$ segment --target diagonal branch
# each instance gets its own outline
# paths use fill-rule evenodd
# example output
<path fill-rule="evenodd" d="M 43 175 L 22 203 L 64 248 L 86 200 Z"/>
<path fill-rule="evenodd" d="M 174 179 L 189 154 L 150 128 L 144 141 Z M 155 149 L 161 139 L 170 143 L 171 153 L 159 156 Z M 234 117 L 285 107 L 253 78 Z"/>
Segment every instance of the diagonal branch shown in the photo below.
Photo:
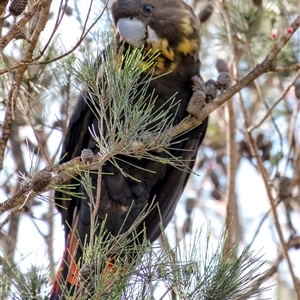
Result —
<path fill-rule="evenodd" d="M 157 148 L 154 147 L 147 151 L 161 150 L 160 140 L 166 139 L 166 137 L 171 138 L 175 137 L 201 124 L 208 116 L 211 113 L 237 93 L 243 88 L 247 86 L 262 74 L 273 71 L 273 67 L 272 63 L 281 50 L 288 42 L 293 34 L 285 33 L 281 38 L 273 47 L 262 63 L 258 65 L 247 75 L 233 86 L 213 100 L 202 109 L 198 117 L 190 115 L 181 123 L 171 128 L 166 129 L 166 130 L 158 135 L 149 137 L 151 140 L 153 146 L 153 140 L 157 140 Z M 58 172 L 58 174 L 51 179 L 48 186 L 41 191 L 40 192 L 48 191 L 59 185 L 63 184 L 75 176 L 82 171 L 87 170 L 98 170 L 101 165 L 109 158 L 101 158 L 98 156 L 94 156 L 92 163 L 88 165 L 80 161 L 80 157 L 77 157 L 67 163 L 46 168 L 47 171 L 52 172 Z M 0 209 L 0 214 L 8 210 L 16 209 L 27 200 L 33 199 L 36 195 L 36 193 L 31 193 L 27 196 L 28 190 L 28 185 L 26 188 L 22 188 L 14 195 L 1 204 Z M 132 155 L 144 151 L 144 143 L 133 143 L 130 153 L 122 153 L 123 145 L 120 145 L 120 150 L 115 152 L 115 154 Z M 300 25 L 300 14 L 290 26 L 296 31 Z"/>

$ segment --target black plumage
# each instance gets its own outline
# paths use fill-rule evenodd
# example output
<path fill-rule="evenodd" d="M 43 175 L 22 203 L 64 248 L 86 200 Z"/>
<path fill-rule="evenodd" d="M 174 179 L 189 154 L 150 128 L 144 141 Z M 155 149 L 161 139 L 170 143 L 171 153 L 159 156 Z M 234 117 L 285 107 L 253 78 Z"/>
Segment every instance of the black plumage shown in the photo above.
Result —
<path fill-rule="evenodd" d="M 112 10 L 114 22 L 119 31 L 116 41 L 118 45 L 125 45 L 123 49 L 128 49 L 130 44 L 135 47 L 144 46 L 144 51 L 159 51 L 154 74 L 157 75 L 166 74 L 150 82 L 146 95 L 152 94 L 156 97 L 154 111 L 171 104 L 168 100 L 174 96 L 180 103 L 169 110 L 174 117 L 173 125 L 177 124 L 187 116 L 186 108 L 193 94 L 191 77 L 199 75 L 200 65 L 198 54 L 200 46 L 199 27 L 199 22 L 192 9 L 188 4 L 180 0 L 116 0 L 113 5 Z M 115 236 L 126 232 L 142 211 L 151 204 L 155 207 L 144 220 L 136 232 L 142 231 L 145 227 L 146 236 L 152 243 L 161 233 L 160 222 L 165 227 L 171 220 L 177 203 L 182 193 L 194 163 L 197 152 L 205 134 L 208 120 L 206 119 L 202 124 L 180 137 L 176 145 L 176 149 L 168 149 L 170 154 L 180 159 L 184 165 L 179 169 L 170 165 L 151 160 L 122 155 L 118 157 L 119 168 L 110 162 L 105 163 L 102 170 L 101 195 L 100 207 L 97 214 L 100 225 L 105 219 L 105 229 Z M 62 163 L 80 155 L 83 149 L 90 149 L 97 155 L 98 147 L 90 132 L 89 128 L 93 128 L 98 136 L 98 119 L 87 103 L 84 94 L 79 100 L 70 120 L 66 137 L 63 144 L 62 153 Z M 75 223 L 79 238 L 83 242 L 90 233 L 90 200 L 83 186 L 78 184 L 77 192 L 81 193 L 82 197 L 64 201 L 61 194 L 56 194 L 56 202 L 61 213 L 67 237 L 70 232 L 69 226 L 74 229 Z M 145 29 L 145 33 L 138 31 L 133 33 L 134 38 L 124 36 L 124 28 L 131 27 L 131 19 L 138 20 L 133 24 Z M 73 284 L 68 278 L 68 264 L 63 262 L 61 277 Z M 52 299 L 60 299 L 58 282 L 52 291 Z M 169 153 L 163 151 L 150 153 L 155 156 L 168 157 Z M 77 262 L 82 255 L 82 250 L 79 246 L 74 257 Z M 91 174 L 92 186 L 96 187 L 98 174 Z M 67 250 L 63 259 L 68 262 L 70 258 Z M 65 246 L 71 248 L 69 239 Z M 140 81 L 147 75 L 142 73 Z M 159 207 L 159 213 L 155 206 L 157 203 Z M 131 175 L 126 177 L 123 173 Z"/>

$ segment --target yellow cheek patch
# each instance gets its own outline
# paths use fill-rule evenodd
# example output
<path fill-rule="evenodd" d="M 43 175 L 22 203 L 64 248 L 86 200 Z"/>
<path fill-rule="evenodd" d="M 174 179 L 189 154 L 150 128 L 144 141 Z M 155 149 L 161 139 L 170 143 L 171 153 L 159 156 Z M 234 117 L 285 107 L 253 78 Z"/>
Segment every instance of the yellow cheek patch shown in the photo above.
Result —
<path fill-rule="evenodd" d="M 167 66 L 166 65 L 166 59 L 163 57 L 158 57 L 156 61 L 156 62 L 155 68 L 154 75 L 159 75 L 174 71 L 176 69 L 177 65 L 177 63 L 173 62 Z"/>
<path fill-rule="evenodd" d="M 163 70 L 165 65 L 164 60 L 160 59 L 157 59 L 157 62 L 156 62 L 154 74 L 157 75 L 161 74 Z"/>
<path fill-rule="evenodd" d="M 175 57 L 174 51 L 171 49 L 165 49 L 161 51 L 162 55 L 168 59 L 172 61 L 174 60 L 174 55 Z"/>
<path fill-rule="evenodd" d="M 163 38 L 165 39 L 160 39 L 157 41 L 158 42 L 154 44 L 154 47 L 156 47 L 160 50 L 164 50 L 168 48 L 169 47 L 169 43 L 167 39 Z"/>
<path fill-rule="evenodd" d="M 186 10 L 186 16 L 182 19 L 180 23 L 180 27 L 182 34 L 182 38 L 177 47 L 176 46 L 176 51 L 177 51 L 184 54 L 185 55 L 193 53 L 198 52 L 200 47 L 200 43 L 199 42 L 195 37 L 197 37 L 197 27 L 193 26 L 193 23 L 189 16 L 190 12 Z"/>
<path fill-rule="evenodd" d="M 152 51 L 156 51 L 158 50 L 162 55 L 170 60 L 174 60 L 174 55 L 175 57 L 174 51 L 169 47 L 169 43 L 167 39 L 160 39 L 155 42 L 147 41 L 148 42 L 148 46 Z"/>
<path fill-rule="evenodd" d="M 180 25 L 182 29 L 182 31 L 186 36 L 190 36 L 192 33 L 193 35 L 194 29 L 192 25 L 191 26 L 190 18 L 187 16 L 182 19 L 182 23 Z M 188 15 L 188 12 L 187 13 Z"/>
<path fill-rule="evenodd" d="M 186 38 L 183 38 L 182 42 L 179 43 L 176 50 L 179 52 L 183 53 L 185 55 L 198 51 L 199 47 L 199 42 L 195 40 L 190 40 Z"/>
<path fill-rule="evenodd" d="M 174 71 L 177 67 L 178 63 L 176 62 L 169 63 L 171 62 L 169 61 L 167 61 L 166 58 L 162 57 L 157 57 L 155 61 L 154 74 L 154 75 L 158 76 L 159 75 L 166 74 L 166 73 Z M 146 63 L 144 62 L 140 62 L 139 66 L 141 70 L 142 69 L 143 69 Z M 143 72 L 147 73 L 151 71 L 153 69 L 149 68 L 151 69 L 147 69 Z"/>

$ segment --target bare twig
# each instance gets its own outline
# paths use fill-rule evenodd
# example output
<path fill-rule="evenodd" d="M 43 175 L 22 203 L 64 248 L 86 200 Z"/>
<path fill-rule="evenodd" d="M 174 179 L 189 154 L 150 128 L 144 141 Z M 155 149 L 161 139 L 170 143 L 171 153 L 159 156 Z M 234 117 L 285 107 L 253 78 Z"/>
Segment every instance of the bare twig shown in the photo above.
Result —
<path fill-rule="evenodd" d="M 32 18 L 35 14 L 35 13 L 41 9 L 41 7 L 45 7 L 49 6 L 49 8 L 52 1 L 53 0 L 38 0 L 32 5 L 30 10 L 28 12 L 24 13 L 22 18 L 17 22 L 13 24 L 10 30 L 0 41 L 0 49 L 4 49 L 9 43 L 12 39 L 14 39 L 17 34 L 21 32 L 21 31 L 25 26 Z"/>
<path fill-rule="evenodd" d="M 273 214 L 275 226 L 278 233 L 283 252 L 283 254 L 287 261 L 290 273 L 292 277 L 294 285 L 298 300 L 300 299 L 300 293 L 298 283 L 294 273 L 290 259 L 287 250 L 286 244 L 284 240 L 276 209 L 275 201 L 273 198 L 268 182 L 268 177 L 261 158 L 258 153 L 258 149 L 250 130 L 248 130 L 247 134 L 253 156 L 257 158 L 259 170 L 262 175 L 267 191 L 269 197 L 271 208 Z M 225 21 L 229 42 L 231 46 L 235 58 L 238 58 L 235 44 L 233 40 L 233 34 L 231 28 L 230 16 L 228 10 L 227 6 L 225 1 L 221 1 L 221 6 Z M 279 52 L 281 48 L 280 44 L 284 45 L 284 41 L 290 34 L 285 34 L 276 45 L 276 43 L 261 65 L 256 67 L 248 76 L 257 69 L 258 72 L 260 66 L 266 65 L 265 67 L 269 69 L 275 57 Z M 243 101 L 240 101 L 242 107 L 242 111 L 244 116 L 245 123 L 248 124 L 248 117 L 244 108 Z M 294 24 L 298 29 L 300 22 L 300 14 Z M 235 61 L 233 65 L 233 70 L 237 70 L 237 65 Z M 254 81 L 257 78 L 253 78 Z M 237 76 L 233 78 L 234 80 Z"/>
<path fill-rule="evenodd" d="M 256 142 L 251 133 L 251 132 L 247 131 L 247 135 L 249 142 L 250 147 L 252 151 L 253 156 L 256 157 L 258 165 L 258 169 L 262 176 L 267 192 L 274 220 L 275 227 L 278 234 L 283 254 L 287 262 L 290 274 L 291 274 L 297 296 L 297 299 L 300 299 L 300 292 L 297 279 L 294 273 L 291 261 L 288 254 L 287 247 L 283 234 L 280 223 L 278 218 L 278 214 L 276 208 L 276 203 L 269 185 L 269 178 L 266 170 L 263 164 L 262 158 L 260 157 L 256 143 Z"/>
<path fill-rule="evenodd" d="M 13 118 L 14 120 L 14 113 L 16 105 L 16 100 L 19 89 L 19 85 L 17 84 L 13 84 L 9 93 L 8 98 L 4 122 L 2 128 L 2 133 L 0 141 L 0 170 L 4 169 L 3 168 L 3 163 L 4 155 L 9 137 L 11 129 Z"/>
<path fill-rule="evenodd" d="M 300 109 L 300 101 L 298 101 L 298 102 L 292 113 L 289 124 L 288 139 L 289 145 L 290 145 L 285 168 L 285 172 L 287 171 L 289 164 L 290 160 L 292 160 L 294 155 L 295 159 L 297 156 L 297 150 L 299 145 L 295 145 L 294 141 L 295 137 L 297 131 L 295 131 L 295 126 L 297 123 L 297 117 L 299 113 Z M 299 166 L 295 165 L 294 165 L 294 170 L 297 170 Z M 299 190 L 299 195 L 300 193 L 300 188 Z M 296 177 L 298 176 L 297 174 Z"/>
<path fill-rule="evenodd" d="M 17 69 L 14 75 L 14 81 L 10 90 L 9 95 L 8 103 L 6 112 L 5 119 L 2 130 L 2 136 L 0 142 L 0 171 L 3 167 L 3 158 L 12 124 L 13 116 L 16 105 L 16 100 L 21 84 L 23 76 L 28 66 L 24 65 Z M 31 41 L 23 55 L 23 60 L 29 60 L 32 56 L 38 41 L 39 36 L 45 25 L 47 21 L 50 7 L 51 1 L 39 1 L 34 4 L 35 9 L 31 8 L 34 12 L 28 14 L 32 17 L 39 7 L 37 5 L 42 3 L 41 10 L 41 15 L 39 19 L 39 23 L 37 27 L 32 36 Z M 0 42 L 0 48 L 3 49 L 7 40 L 4 37 Z M 25 17 L 29 17 L 26 14 L 20 21 L 24 19 L 24 18 L 28 21 Z M 8 38 L 8 42 L 12 39 Z M 17 25 L 21 27 L 21 24 Z M 23 26 L 27 23 L 25 22 Z"/>
<path fill-rule="evenodd" d="M 235 218 L 236 208 L 236 201 L 235 184 L 236 180 L 237 160 L 237 151 L 235 137 L 236 120 L 232 102 L 234 100 L 230 99 L 227 103 L 227 126 L 226 131 L 227 149 L 227 153 L 229 160 L 227 167 L 227 178 L 228 176 L 226 191 L 227 210 L 226 215 L 226 228 L 228 235 L 224 248 L 225 254 L 229 253 L 232 249 L 234 244 L 236 244 L 235 239 L 235 228 L 234 223 L 236 222 Z M 225 1 L 221 1 L 221 9 L 225 22 L 228 40 L 230 45 L 233 52 L 232 66 L 230 69 L 230 74 L 234 84 L 235 82 L 236 84 L 238 75 L 237 72 L 237 61 L 238 57 L 237 53 L 237 49 L 233 39 L 233 35 L 231 25 L 229 12 Z"/>
<path fill-rule="evenodd" d="M 96 192 L 96 198 L 91 204 L 91 224 L 90 243 L 92 246 L 93 242 L 94 234 L 93 230 L 95 230 L 95 222 L 96 222 L 99 209 L 100 205 L 101 197 L 102 176 L 102 164 L 101 164 L 98 169 L 97 189 Z"/>
<path fill-rule="evenodd" d="M 277 72 L 288 71 L 299 70 L 300 68 L 300 63 L 295 63 L 295 64 L 284 66 L 273 66 L 270 68 L 270 72 Z"/>
<path fill-rule="evenodd" d="M 257 125 L 251 126 L 248 130 L 251 132 L 255 129 L 261 126 L 263 122 L 265 122 L 267 119 L 271 114 L 274 108 L 282 101 L 289 91 L 294 85 L 296 81 L 300 75 L 300 71 L 298 71 L 287 88 L 285 89 L 274 103 L 268 110 L 268 111 L 263 118 L 259 121 Z"/>
<path fill-rule="evenodd" d="M 49 60 L 39 61 L 42 57 L 49 46 L 61 22 L 63 15 L 59 15 L 57 19 L 56 23 L 50 36 L 43 49 L 39 53 L 38 55 L 29 59 L 23 59 L 17 62 L 13 65 L 9 67 L 0 70 L 0 75 L 10 72 L 23 66 L 36 65 L 40 65 L 49 64 L 53 62 L 57 61 L 69 55 L 75 51 L 81 44 L 84 39 L 91 30 L 97 23 L 102 16 L 108 3 L 108 1 L 105 2 L 105 5 L 102 11 L 92 24 L 87 28 L 87 22 L 91 9 L 93 1 L 91 1 L 89 6 L 88 15 L 87 15 L 83 30 L 78 40 L 73 47 L 70 48 L 70 50 L 66 51 L 62 54 Z"/>

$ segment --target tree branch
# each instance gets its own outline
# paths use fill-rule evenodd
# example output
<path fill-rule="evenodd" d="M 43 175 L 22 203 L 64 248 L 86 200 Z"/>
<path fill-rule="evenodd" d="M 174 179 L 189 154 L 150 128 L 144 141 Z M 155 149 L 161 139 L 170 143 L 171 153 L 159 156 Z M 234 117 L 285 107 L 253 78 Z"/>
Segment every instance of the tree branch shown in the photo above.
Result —
<path fill-rule="evenodd" d="M 280 51 L 291 38 L 292 34 L 286 33 L 281 38 L 273 47 L 262 63 L 258 65 L 247 75 L 233 86 L 206 105 L 204 107 L 198 117 L 190 115 L 181 123 L 171 128 L 167 129 L 159 135 L 150 137 L 152 141 L 155 139 L 159 140 L 163 139 L 167 136 L 172 138 L 181 134 L 202 123 L 205 118 L 211 113 L 237 93 L 243 88 L 250 84 L 254 80 L 261 75 L 272 70 L 272 63 Z M 56 176 L 52 178 L 47 188 L 43 189 L 44 192 L 49 190 L 68 181 L 82 171 L 89 170 L 96 170 L 110 157 L 102 158 L 98 156 L 94 156 L 92 163 L 88 165 L 80 161 L 80 157 L 77 157 L 67 163 L 46 168 L 43 171 L 53 172 L 58 171 L 59 172 Z M 37 193 L 30 193 L 30 195 L 24 195 L 30 191 L 29 185 L 25 185 L 14 195 L 3 203 L 0 207 L 0 214 L 8 210 L 14 209 L 23 204 L 25 200 L 29 200 L 35 197 Z M 123 148 L 121 144 L 119 151 L 121 152 L 116 151 L 115 154 L 132 155 L 135 153 L 142 152 L 144 145 L 139 145 L 139 143 L 134 143 L 131 147 L 132 151 L 122 152 Z M 296 31 L 300 25 L 300 14 L 290 26 Z M 161 145 L 157 148 L 154 147 L 146 151 L 161 150 Z"/>

